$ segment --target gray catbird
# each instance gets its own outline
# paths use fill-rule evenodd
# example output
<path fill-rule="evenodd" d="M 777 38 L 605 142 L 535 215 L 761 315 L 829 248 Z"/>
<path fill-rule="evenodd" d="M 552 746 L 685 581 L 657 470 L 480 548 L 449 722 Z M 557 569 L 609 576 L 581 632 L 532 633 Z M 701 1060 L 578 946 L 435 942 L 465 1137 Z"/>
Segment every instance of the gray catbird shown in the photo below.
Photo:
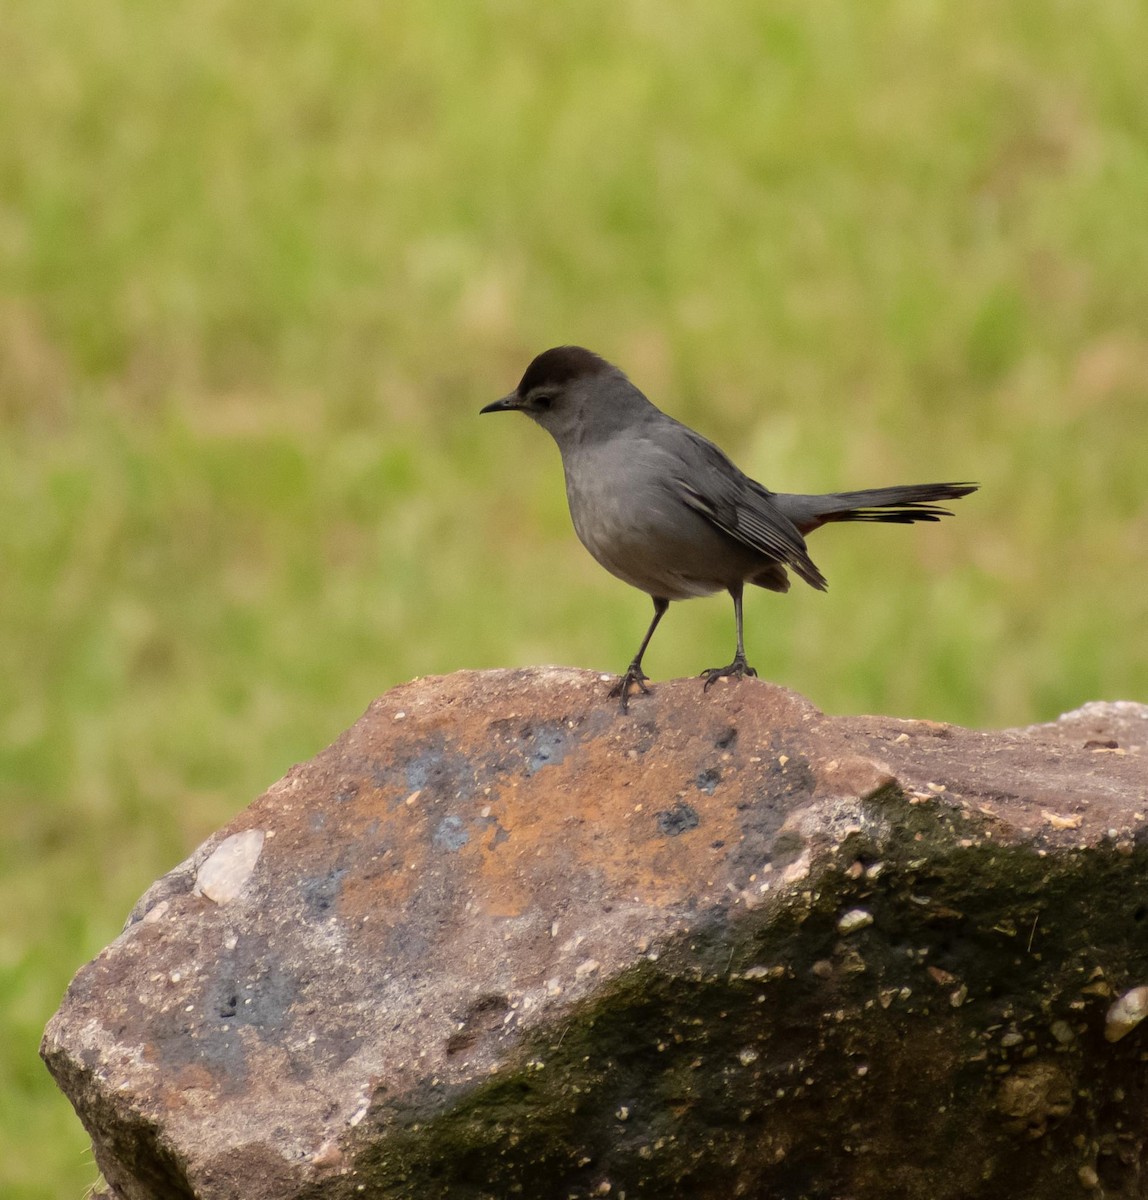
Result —
<path fill-rule="evenodd" d="M 705 690 L 720 677 L 755 675 L 744 654 L 742 596 L 746 581 L 780 593 L 789 590 L 788 566 L 814 588 L 825 590 L 826 581 L 807 553 L 804 535 L 832 521 L 931 522 L 951 513 L 930 502 L 960 498 L 977 489 L 972 483 L 923 484 L 821 495 L 773 493 L 741 472 L 717 446 L 656 408 L 619 369 L 583 347 L 563 346 L 544 351 L 532 361 L 514 392 L 484 407 L 481 412 L 522 411 L 553 435 L 561 453 L 570 510 L 577 535 L 596 560 L 615 576 L 652 596 L 655 614 L 635 656 L 611 691 L 626 711 L 631 685 L 648 692 L 641 659 L 670 601 L 727 590 L 733 598 L 737 638 L 736 655 L 728 666 L 706 670 Z"/>

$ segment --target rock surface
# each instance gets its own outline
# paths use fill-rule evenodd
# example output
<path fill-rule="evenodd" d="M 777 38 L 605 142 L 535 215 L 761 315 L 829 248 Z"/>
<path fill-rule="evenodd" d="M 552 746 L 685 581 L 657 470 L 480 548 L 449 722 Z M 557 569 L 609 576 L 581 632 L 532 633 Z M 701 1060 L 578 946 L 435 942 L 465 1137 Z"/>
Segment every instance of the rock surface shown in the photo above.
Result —
<path fill-rule="evenodd" d="M 1148 1145 L 1148 1024 L 1137 1027 L 1148 978 L 1148 706 L 1094 703 L 1051 724 L 988 734 L 922 721 L 825 717 L 800 697 L 762 682 L 664 682 L 622 716 L 595 674 L 552 669 L 471 673 L 417 681 L 386 694 L 332 747 L 293 771 L 144 895 L 122 935 L 77 975 L 44 1037 L 44 1058 L 89 1130 L 110 1195 L 138 1200 L 391 1197 L 764 1197 L 868 1200 L 1145 1195 Z"/>

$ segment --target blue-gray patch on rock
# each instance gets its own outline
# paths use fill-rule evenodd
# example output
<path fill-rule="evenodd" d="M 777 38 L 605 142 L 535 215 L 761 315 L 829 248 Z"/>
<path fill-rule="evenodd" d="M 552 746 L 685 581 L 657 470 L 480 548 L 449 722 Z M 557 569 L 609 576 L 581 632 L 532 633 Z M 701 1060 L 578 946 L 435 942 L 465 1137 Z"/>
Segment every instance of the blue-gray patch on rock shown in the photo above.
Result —
<path fill-rule="evenodd" d="M 676 836 L 698 827 L 700 823 L 699 815 L 691 806 L 683 802 L 679 802 L 670 809 L 660 811 L 655 814 L 657 829 L 662 835 L 671 837 Z"/>
<path fill-rule="evenodd" d="M 394 799 L 397 804 L 413 791 L 426 792 L 429 798 L 448 797 L 466 799 L 473 793 L 475 786 L 474 765 L 467 756 L 445 745 L 439 736 L 432 744 L 426 746 L 405 762 L 395 764 L 390 776 L 391 785 L 404 787 L 402 794 Z"/>
<path fill-rule="evenodd" d="M 441 766 L 441 760 L 438 754 L 434 752 L 429 752 L 408 763 L 405 768 L 405 779 L 407 787 L 412 790 L 420 790 L 424 788 L 435 773 L 437 767 Z"/>
<path fill-rule="evenodd" d="M 404 768 L 406 785 L 412 790 L 437 789 L 447 792 L 457 792 L 461 781 L 468 772 L 468 763 L 462 755 L 445 750 L 442 744 L 428 746 L 424 751 L 406 763 Z"/>
<path fill-rule="evenodd" d="M 544 767 L 558 764 L 563 761 L 567 748 L 565 731 L 559 726 L 545 726 L 531 730 L 527 740 L 527 754 L 526 767 L 528 775 L 532 775 Z"/>
<path fill-rule="evenodd" d="M 695 787 L 709 795 L 712 795 L 721 779 L 720 771 L 716 768 L 708 768 L 699 772 L 695 779 Z"/>
<path fill-rule="evenodd" d="M 197 1032 L 193 1044 L 196 1065 L 205 1066 L 212 1072 L 214 1088 L 226 1096 L 241 1093 L 248 1083 L 247 1049 L 237 1031 L 226 1023 L 226 1017 Z"/>
<path fill-rule="evenodd" d="M 559 721 L 522 724 L 518 719 L 499 719 L 489 724 L 490 752 L 481 759 L 481 770 L 471 772 L 475 780 L 523 772 L 530 777 L 545 767 L 560 764 L 571 750 L 602 732 L 595 720 Z"/>
<path fill-rule="evenodd" d="M 439 824 L 432 838 L 432 843 L 438 848 L 453 852 L 458 851 L 469 842 L 469 834 L 461 817 L 454 815 L 447 815 Z"/>
<path fill-rule="evenodd" d="M 430 735 L 415 746 L 411 746 L 407 755 L 397 755 L 388 759 L 362 758 L 360 769 L 374 788 L 392 793 L 389 798 L 392 807 L 401 803 L 414 791 L 428 792 L 431 797 L 452 796 L 467 798 L 473 793 L 476 781 L 475 765 L 470 756 L 459 751 L 440 734 Z"/>
<path fill-rule="evenodd" d="M 325 917 L 338 899 L 341 889 L 343 877 L 347 874 L 347 868 L 335 868 L 323 875 L 303 879 L 300 884 L 300 892 L 304 907 L 304 915 L 311 918 Z"/>
<path fill-rule="evenodd" d="M 286 1015 L 298 997 L 298 980 L 277 966 L 269 966 L 258 978 L 244 982 L 237 980 L 230 985 L 218 989 L 218 1014 L 230 1008 L 234 999 L 234 1016 L 227 1019 L 265 1031 L 279 1030 L 283 1027 Z"/>

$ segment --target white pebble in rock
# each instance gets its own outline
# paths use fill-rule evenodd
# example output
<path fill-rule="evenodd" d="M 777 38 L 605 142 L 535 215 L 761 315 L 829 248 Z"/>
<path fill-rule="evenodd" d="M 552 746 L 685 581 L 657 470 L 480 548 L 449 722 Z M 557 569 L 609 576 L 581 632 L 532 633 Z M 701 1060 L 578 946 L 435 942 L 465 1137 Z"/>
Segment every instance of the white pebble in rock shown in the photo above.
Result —
<path fill-rule="evenodd" d="M 1069 1045 L 1075 1038 L 1075 1033 L 1070 1024 L 1064 1020 L 1057 1020 L 1052 1023 L 1050 1027 L 1050 1032 L 1057 1042 L 1062 1045 Z"/>
<path fill-rule="evenodd" d="M 155 923 L 162 919 L 166 914 L 170 908 L 170 904 L 169 900 L 165 899 L 160 901 L 153 907 L 146 912 L 142 919 L 143 923 Z"/>
<path fill-rule="evenodd" d="M 230 903 L 237 898 L 248 881 L 259 859 L 265 839 L 264 830 L 248 830 L 226 838 L 204 862 L 197 872 L 195 890 L 220 905 Z"/>
<path fill-rule="evenodd" d="M 1105 1037 L 1110 1042 L 1118 1041 L 1134 1029 L 1148 1014 L 1148 987 L 1142 986 L 1126 992 L 1110 1006 L 1106 1018 Z"/>
<path fill-rule="evenodd" d="M 1079 1168 L 1078 1173 L 1078 1178 L 1082 1186 L 1088 1190 L 1096 1190 L 1099 1186 L 1099 1176 L 1093 1167 L 1086 1165 Z"/>
<path fill-rule="evenodd" d="M 874 924 L 874 916 L 867 910 L 857 908 L 846 911 L 838 920 L 837 927 L 841 934 L 851 934 Z"/>

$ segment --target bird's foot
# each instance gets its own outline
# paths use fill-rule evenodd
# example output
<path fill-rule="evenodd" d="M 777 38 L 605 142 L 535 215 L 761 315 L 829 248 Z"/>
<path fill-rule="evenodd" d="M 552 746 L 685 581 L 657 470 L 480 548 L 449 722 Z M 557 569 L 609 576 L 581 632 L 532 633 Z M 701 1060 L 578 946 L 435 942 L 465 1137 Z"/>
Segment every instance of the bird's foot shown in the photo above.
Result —
<path fill-rule="evenodd" d="M 706 680 L 702 691 L 707 691 L 718 679 L 727 678 L 734 678 L 757 677 L 757 672 L 747 662 L 743 656 L 739 655 L 729 665 L 722 667 L 709 669 L 701 673 L 701 677 Z"/>
<path fill-rule="evenodd" d="M 646 685 L 648 678 L 637 662 L 631 662 L 626 671 L 612 686 L 608 694 L 610 698 L 621 698 L 621 712 L 627 713 L 631 685 L 635 686 L 642 694 L 649 694 L 650 690 Z"/>

